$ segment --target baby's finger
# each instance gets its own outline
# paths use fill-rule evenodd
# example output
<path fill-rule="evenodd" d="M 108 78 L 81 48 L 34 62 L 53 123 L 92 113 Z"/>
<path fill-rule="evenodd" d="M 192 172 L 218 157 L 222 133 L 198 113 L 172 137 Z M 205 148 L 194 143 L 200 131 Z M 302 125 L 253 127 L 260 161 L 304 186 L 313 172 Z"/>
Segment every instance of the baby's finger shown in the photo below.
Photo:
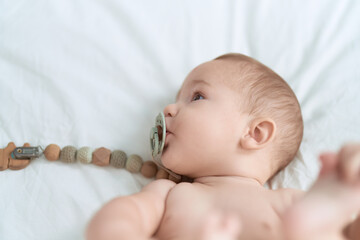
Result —
<path fill-rule="evenodd" d="M 321 165 L 320 175 L 321 177 L 328 174 L 328 173 L 333 172 L 336 168 L 338 164 L 338 158 L 336 153 L 328 152 L 324 153 L 322 153 L 319 157 L 319 159 L 321 163 L 322 167 Z"/>
<path fill-rule="evenodd" d="M 359 180 L 360 180 L 360 144 L 350 144 L 345 146 L 340 150 L 338 155 L 339 159 L 339 174 L 340 178 L 346 181 L 346 182 L 353 183 Z"/>

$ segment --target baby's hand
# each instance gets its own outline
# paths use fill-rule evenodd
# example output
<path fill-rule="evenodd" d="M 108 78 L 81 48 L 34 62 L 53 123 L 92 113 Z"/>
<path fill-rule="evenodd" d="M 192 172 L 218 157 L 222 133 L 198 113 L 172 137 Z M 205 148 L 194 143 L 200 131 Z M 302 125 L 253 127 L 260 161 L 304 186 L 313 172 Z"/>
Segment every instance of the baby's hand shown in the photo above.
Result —
<path fill-rule="evenodd" d="M 360 184 L 360 144 L 347 144 L 341 148 L 341 150 L 337 153 L 325 153 L 319 156 L 322 163 L 322 168 L 319 176 L 327 175 L 329 173 L 334 172 L 338 175 L 340 179 L 348 183 Z"/>
<path fill-rule="evenodd" d="M 351 183 L 359 183 L 360 181 L 360 144 L 351 144 L 347 145 L 341 149 L 338 155 L 339 161 L 339 176 L 344 180 Z"/>
<path fill-rule="evenodd" d="M 284 230 L 288 239 L 295 240 L 312 239 L 316 240 L 323 239 L 345 239 L 342 235 L 344 226 L 350 223 L 353 218 L 354 214 L 358 213 L 360 208 L 360 144 L 347 144 L 337 153 L 325 153 L 320 156 L 322 167 L 319 178 L 308 192 L 291 207 L 287 211 L 284 215 Z M 360 239 L 358 236 L 352 239 Z"/>
<path fill-rule="evenodd" d="M 200 232 L 200 238 L 195 239 L 208 240 L 236 240 L 240 234 L 241 226 L 240 220 L 235 216 L 228 214 L 223 214 L 219 212 L 213 212 L 208 215 L 208 217 L 204 220 L 204 224 Z"/>

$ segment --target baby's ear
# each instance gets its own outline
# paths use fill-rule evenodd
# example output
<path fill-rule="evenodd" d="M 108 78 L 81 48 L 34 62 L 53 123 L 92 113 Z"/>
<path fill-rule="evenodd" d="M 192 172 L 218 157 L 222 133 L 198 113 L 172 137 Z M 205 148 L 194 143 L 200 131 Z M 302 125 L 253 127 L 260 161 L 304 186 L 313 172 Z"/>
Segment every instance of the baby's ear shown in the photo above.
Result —
<path fill-rule="evenodd" d="M 274 121 L 272 119 L 268 118 L 259 118 L 261 119 L 256 119 L 252 121 L 247 130 L 244 136 L 241 138 L 240 143 L 242 148 L 244 149 L 253 150 L 260 149 L 264 147 L 268 144 L 274 139 L 276 130 L 276 125 Z"/>

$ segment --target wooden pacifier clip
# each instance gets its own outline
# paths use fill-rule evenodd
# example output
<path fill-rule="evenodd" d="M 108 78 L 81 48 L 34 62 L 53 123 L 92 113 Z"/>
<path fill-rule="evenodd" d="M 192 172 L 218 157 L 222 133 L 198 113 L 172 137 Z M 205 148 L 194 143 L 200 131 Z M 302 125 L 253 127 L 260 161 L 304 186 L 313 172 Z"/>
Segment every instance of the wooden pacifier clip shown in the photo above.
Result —
<path fill-rule="evenodd" d="M 29 165 L 30 162 L 30 158 L 24 159 L 19 159 L 15 158 L 14 154 L 14 150 L 17 148 L 13 142 L 10 142 L 5 149 L 0 149 L 0 171 L 2 171 L 8 169 L 8 168 L 12 170 L 19 170 L 24 168 Z M 30 143 L 25 143 L 23 147 L 26 148 L 30 147 Z"/>
<path fill-rule="evenodd" d="M 154 127 L 151 128 L 150 135 L 150 144 L 153 161 L 149 161 L 143 162 L 142 158 L 138 155 L 134 154 L 127 156 L 126 153 L 120 150 L 111 151 L 104 147 L 97 148 L 94 152 L 90 147 L 82 147 L 78 150 L 73 146 L 66 146 L 61 149 L 57 144 L 50 144 L 43 150 L 40 146 L 32 147 L 29 143 L 25 143 L 23 147 L 16 147 L 14 143 L 10 142 L 5 149 L 0 149 L 0 172 L 7 169 L 18 170 L 25 168 L 30 164 L 30 160 L 37 158 L 44 154 L 46 159 L 50 161 L 55 161 L 59 160 L 66 163 L 72 163 L 76 161 L 87 164 L 91 163 L 100 166 L 106 166 L 110 165 L 116 168 L 124 168 L 133 173 L 141 173 L 145 178 L 168 179 L 177 183 L 183 181 L 190 182 L 193 180 L 185 176 L 181 176 L 163 166 L 161 159 L 161 156 L 163 152 L 166 136 L 166 131 L 165 116 L 161 111 L 156 118 Z"/>
<path fill-rule="evenodd" d="M 49 144 L 44 150 L 39 146 L 35 147 L 26 142 L 22 147 L 16 147 L 14 143 L 10 142 L 6 147 L 0 150 L 0 171 L 7 170 L 5 169 L 18 170 L 23 169 L 29 165 L 31 160 L 38 158 L 43 154 L 48 161 L 56 161 L 58 160 L 67 163 L 72 163 L 77 161 L 86 164 L 94 164 L 98 166 L 106 166 L 110 165 L 116 168 L 123 168 L 132 173 L 141 173 L 145 178 L 169 179 L 175 182 L 180 182 L 182 179 L 175 178 L 162 168 L 158 168 L 156 164 L 152 161 L 147 161 L 143 162 L 143 159 L 138 155 L 134 154 L 127 156 L 125 152 L 118 150 L 111 151 L 103 146 L 92 151 L 90 147 L 82 147 L 78 150 L 73 146 L 66 146 L 61 149 L 57 144 Z"/>

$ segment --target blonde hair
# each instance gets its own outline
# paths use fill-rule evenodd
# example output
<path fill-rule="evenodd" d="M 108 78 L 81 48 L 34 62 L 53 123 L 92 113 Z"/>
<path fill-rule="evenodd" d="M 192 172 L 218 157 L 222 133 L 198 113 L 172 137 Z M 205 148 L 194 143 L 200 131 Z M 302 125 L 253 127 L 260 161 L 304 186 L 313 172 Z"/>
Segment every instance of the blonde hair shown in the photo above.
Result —
<path fill-rule="evenodd" d="M 274 139 L 278 147 L 274 149 L 273 159 L 277 159 L 274 173 L 278 172 L 286 166 L 295 156 L 300 146 L 303 135 L 303 121 L 300 106 L 295 94 L 287 83 L 277 74 L 269 68 L 261 63 L 243 54 L 229 53 L 216 58 L 213 60 L 220 60 L 231 61 L 237 64 L 237 68 L 240 77 L 236 81 L 229 82 L 232 88 L 235 87 L 239 89 L 242 97 L 240 103 L 241 107 L 241 111 L 246 112 L 255 118 L 260 117 L 271 117 L 275 122 L 277 126 L 277 133 Z"/>

